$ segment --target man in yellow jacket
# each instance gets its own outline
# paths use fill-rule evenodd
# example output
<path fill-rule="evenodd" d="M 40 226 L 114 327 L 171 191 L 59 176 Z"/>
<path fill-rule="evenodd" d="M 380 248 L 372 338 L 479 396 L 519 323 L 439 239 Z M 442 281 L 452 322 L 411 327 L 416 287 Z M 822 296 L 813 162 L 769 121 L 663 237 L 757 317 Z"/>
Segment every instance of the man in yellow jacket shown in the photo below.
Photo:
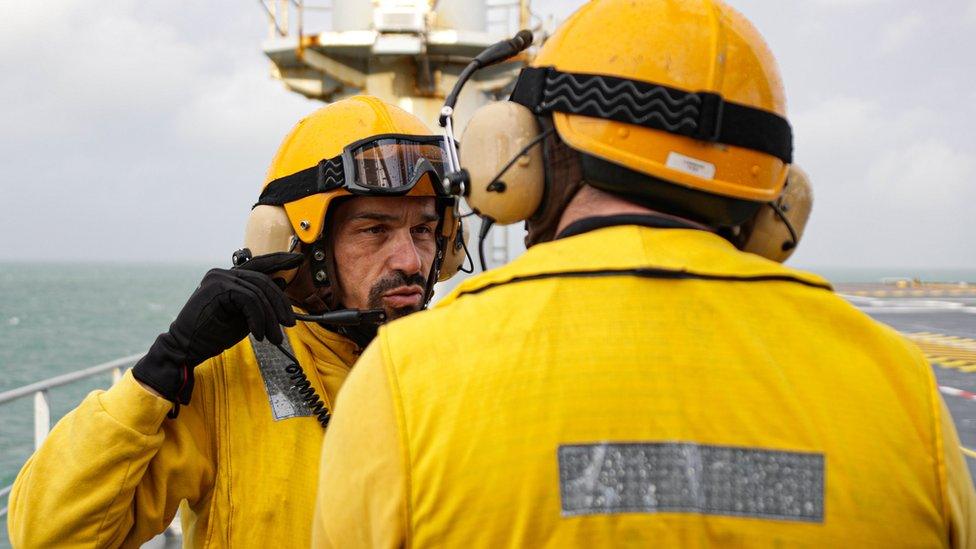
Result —
<path fill-rule="evenodd" d="M 377 327 L 369 321 L 404 315 L 425 307 L 434 281 L 457 271 L 455 247 L 459 225 L 453 199 L 439 192 L 445 143 L 413 115 L 364 95 L 332 104 L 301 120 L 284 141 L 269 170 L 264 189 L 247 225 L 246 249 L 235 254 L 235 268 L 210 270 L 168 331 L 160 336 L 143 359 L 112 389 L 94 392 L 59 422 L 18 476 L 10 498 L 9 531 L 15 547 L 136 547 L 163 531 L 181 508 L 185 547 L 301 547 L 309 543 L 320 447 L 337 391 Z"/>
<path fill-rule="evenodd" d="M 529 251 L 508 265 L 465 281 L 431 310 L 386 325 L 363 355 L 344 388 L 323 454 L 313 545 L 327 547 L 948 547 L 974 546 L 974 493 L 953 426 L 923 355 L 895 332 L 873 321 L 833 293 L 827 281 L 744 250 L 783 260 L 800 237 L 790 186 L 783 190 L 792 160 L 792 141 L 778 69 L 759 34 L 742 16 L 718 0 L 592 0 L 566 21 L 522 73 L 509 102 L 490 105 L 472 117 L 461 143 L 462 182 L 472 208 L 504 224 L 527 218 Z"/>

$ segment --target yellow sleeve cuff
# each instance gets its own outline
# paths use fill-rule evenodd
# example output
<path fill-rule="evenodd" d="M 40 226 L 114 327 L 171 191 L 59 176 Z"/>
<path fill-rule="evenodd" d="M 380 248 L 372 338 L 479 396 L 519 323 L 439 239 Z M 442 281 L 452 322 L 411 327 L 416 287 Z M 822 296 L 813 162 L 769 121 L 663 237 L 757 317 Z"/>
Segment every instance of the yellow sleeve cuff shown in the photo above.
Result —
<path fill-rule="evenodd" d="M 152 394 L 140 385 L 129 370 L 117 384 L 99 395 L 99 402 L 106 413 L 121 424 L 130 428 L 144 435 L 151 435 L 158 432 L 164 419 L 172 407 L 172 403 L 165 399 Z"/>

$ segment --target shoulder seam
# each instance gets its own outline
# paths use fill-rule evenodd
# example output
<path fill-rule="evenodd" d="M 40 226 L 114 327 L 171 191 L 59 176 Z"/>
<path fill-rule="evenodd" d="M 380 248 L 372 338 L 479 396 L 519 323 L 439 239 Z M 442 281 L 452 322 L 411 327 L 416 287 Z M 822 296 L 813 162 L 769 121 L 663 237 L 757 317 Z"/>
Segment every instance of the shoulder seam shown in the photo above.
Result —
<path fill-rule="evenodd" d="M 466 295 L 475 295 L 494 288 L 511 284 L 553 278 L 591 278 L 625 276 L 654 279 L 673 280 L 694 280 L 736 282 L 756 282 L 779 281 L 796 283 L 810 287 L 833 292 L 833 286 L 803 279 L 798 276 L 787 274 L 745 275 L 716 275 L 677 270 L 648 267 L 637 268 L 590 270 L 565 271 L 516 276 L 508 279 L 489 283 L 473 289 L 460 291 L 453 297 L 456 299 Z"/>

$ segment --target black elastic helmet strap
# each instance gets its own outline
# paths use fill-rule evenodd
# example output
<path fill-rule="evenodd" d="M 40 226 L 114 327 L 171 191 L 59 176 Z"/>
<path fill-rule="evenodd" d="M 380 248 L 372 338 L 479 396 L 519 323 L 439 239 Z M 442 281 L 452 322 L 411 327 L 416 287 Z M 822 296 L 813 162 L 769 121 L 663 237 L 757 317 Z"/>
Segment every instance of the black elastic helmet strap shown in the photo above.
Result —
<path fill-rule="evenodd" d="M 510 99 L 531 109 L 540 120 L 541 128 L 552 127 L 552 113 L 561 112 L 624 122 L 702 140 L 747 148 L 775 156 L 789 164 L 792 160 L 792 130 L 785 119 L 773 113 L 727 101 L 712 92 L 689 92 L 654 83 L 594 74 L 563 73 L 552 67 L 530 67 L 522 70 Z M 542 219 L 550 208 L 564 209 L 568 202 L 555 205 L 556 194 L 552 191 L 565 182 L 552 177 L 552 152 L 560 149 L 551 145 L 553 139 L 566 151 L 576 154 L 582 177 L 580 181 L 633 203 L 659 212 L 689 219 L 718 229 L 721 234 L 734 235 L 732 229 L 750 220 L 764 203 L 712 194 L 648 175 L 570 147 L 556 135 L 549 139 L 545 148 L 546 188 L 542 205 L 527 223 L 531 236 L 533 224 L 539 228 L 533 239 L 526 238 L 527 245 L 553 239 L 544 230 Z"/>
<path fill-rule="evenodd" d="M 562 72 L 553 67 L 527 67 L 521 71 L 510 100 L 525 106 L 538 115 L 558 112 L 623 122 L 700 140 L 747 148 L 777 157 L 787 164 L 792 163 L 792 130 L 787 120 L 775 113 L 726 100 L 715 92 L 691 92 L 656 83 L 606 75 Z"/>

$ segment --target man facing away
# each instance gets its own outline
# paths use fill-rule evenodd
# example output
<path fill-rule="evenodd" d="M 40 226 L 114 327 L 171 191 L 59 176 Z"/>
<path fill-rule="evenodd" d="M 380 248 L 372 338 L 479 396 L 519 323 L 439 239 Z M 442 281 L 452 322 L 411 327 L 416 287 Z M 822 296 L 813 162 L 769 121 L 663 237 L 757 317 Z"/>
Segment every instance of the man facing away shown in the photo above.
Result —
<path fill-rule="evenodd" d="M 371 97 L 359 96 L 331 104 L 300 121 L 284 141 L 272 163 L 260 199 L 248 223 L 246 241 L 249 248 L 235 254 L 236 268 L 210 270 L 172 325 L 118 384 L 106 391 L 95 391 L 59 422 L 19 474 L 10 499 L 9 536 L 16 547 L 136 547 L 164 530 L 181 507 L 185 547 L 293 547 L 308 546 L 321 442 L 337 392 L 359 354 L 375 334 L 376 325 L 356 321 L 399 317 L 425 307 L 434 281 L 457 271 L 455 243 L 459 226 L 452 199 L 436 192 L 443 170 L 443 141 L 412 115 Z M 296 320 L 295 313 L 319 315 L 340 312 L 329 324 Z"/>
<path fill-rule="evenodd" d="M 779 72 L 760 35 L 743 17 L 719 0 L 592 0 L 563 23 L 520 77 L 511 99 L 473 115 L 461 143 L 461 165 L 469 170 L 468 200 L 480 213 L 505 223 L 527 219 L 529 251 L 508 265 L 465 281 L 433 309 L 385 326 L 365 352 L 343 390 L 324 450 L 313 543 L 331 547 L 918 547 L 973 546 L 974 494 L 953 425 L 923 355 L 895 332 L 871 320 L 833 293 L 827 281 L 742 250 L 763 248 L 783 251 L 797 243 L 798 233 L 765 247 L 757 216 L 790 219 L 780 200 L 793 152 Z M 542 148 L 522 147 L 543 134 Z M 522 156 L 505 171 L 506 160 Z"/>

